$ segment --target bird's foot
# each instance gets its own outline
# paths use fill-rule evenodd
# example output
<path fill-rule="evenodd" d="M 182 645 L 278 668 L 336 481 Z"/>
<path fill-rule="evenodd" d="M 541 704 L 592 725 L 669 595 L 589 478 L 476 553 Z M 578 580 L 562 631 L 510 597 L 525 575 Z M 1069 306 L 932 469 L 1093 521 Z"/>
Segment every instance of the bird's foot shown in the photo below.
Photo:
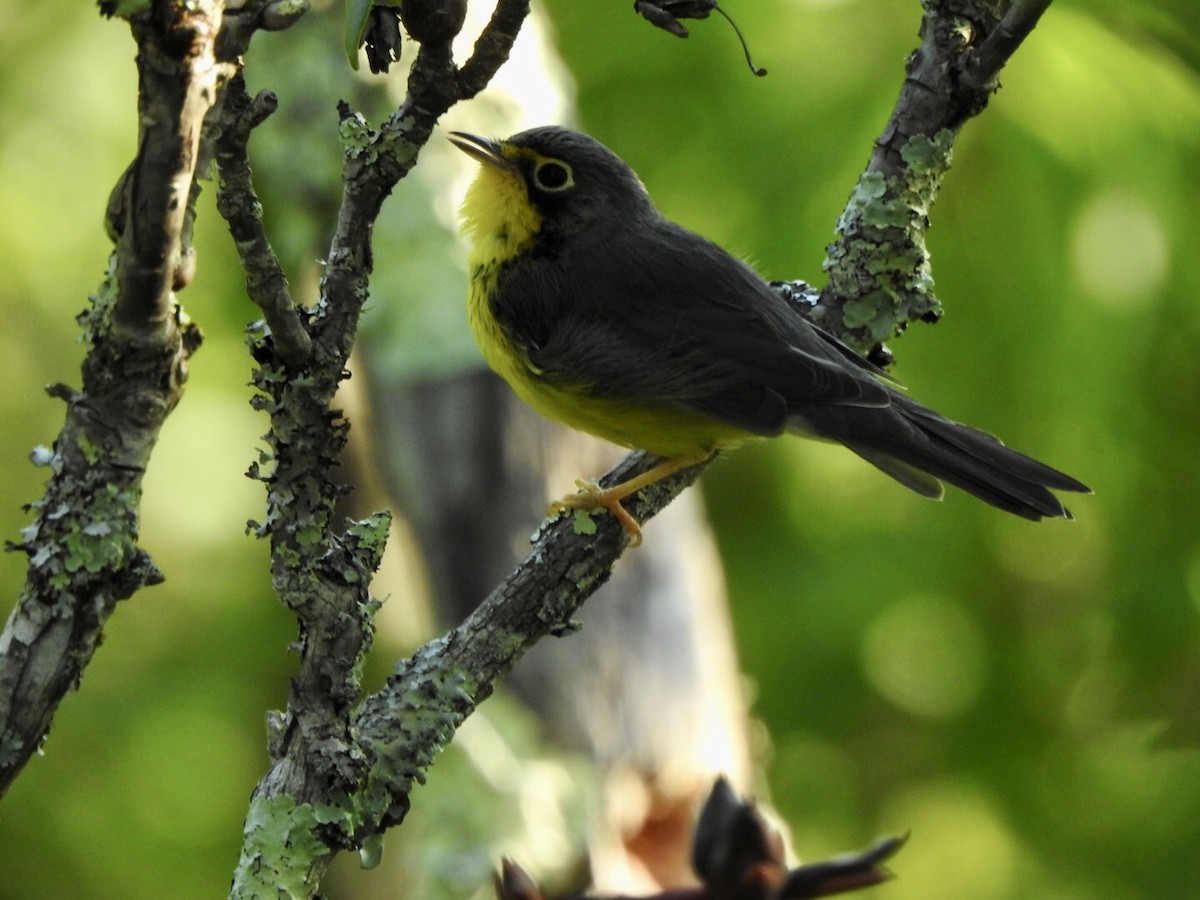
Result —
<path fill-rule="evenodd" d="M 698 464 L 714 456 L 715 452 L 705 451 L 700 453 L 684 455 L 665 459 L 646 471 L 609 488 L 601 488 L 597 482 L 588 480 L 576 480 L 578 492 L 553 503 L 547 515 L 556 515 L 573 509 L 604 509 L 610 512 L 621 524 L 630 536 L 630 547 L 641 545 L 642 539 L 640 524 L 623 506 L 621 501 L 633 494 L 669 476 Z"/>
<path fill-rule="evenodd" d="M 582 509 L 586 510 L 605 509 L 617 519 L 630 536 L 630 547 L 638 547 L 643 540 L 640 525 L 622 505 L 620 501 L 630 494 L 624 483 L 611 488 L 601 488 L 596 481 L 579 479 L 575 482 L 579 492 L 567 496 L 551 504 L 547 515 L 557 515 L 570 510 Z"/>

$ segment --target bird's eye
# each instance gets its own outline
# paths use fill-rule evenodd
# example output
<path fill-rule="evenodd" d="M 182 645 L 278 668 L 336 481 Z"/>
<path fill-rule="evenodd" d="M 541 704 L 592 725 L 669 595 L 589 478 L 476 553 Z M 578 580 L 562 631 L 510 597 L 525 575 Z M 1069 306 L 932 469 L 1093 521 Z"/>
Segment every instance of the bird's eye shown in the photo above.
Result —
<path fill-rule="evenodd" d="M 548 160 L 540 163 L 534 170 L 533 177 L 535 185 L 540 189 L 547 192 L 560 192 L 574 185 L 571 168 L 564 163 L 553 160 Z"/>

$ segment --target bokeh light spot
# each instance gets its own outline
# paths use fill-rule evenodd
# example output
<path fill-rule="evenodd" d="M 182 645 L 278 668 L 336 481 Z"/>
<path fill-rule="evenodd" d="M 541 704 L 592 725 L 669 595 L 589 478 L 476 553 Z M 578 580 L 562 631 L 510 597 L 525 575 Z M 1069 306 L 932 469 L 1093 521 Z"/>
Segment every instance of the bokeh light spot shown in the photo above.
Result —
<path fill-rule="evenodd" d="M 1159 216 L 1142 197 L 1122 191 L 1110 190 L 1096 195 L 1084 208 L 1075 224 L 1071 237 L 1071 260 L 1073 277 L 1083 290 L 1103 306 L 1115 309 L 1140 307 L 1159 291 L 1169 266 L 1170 256 L 1166 234 Z"/>
<path fill-rule="evenodd" d="M 888 884 L 887 892 L 890 900 L 904 900 L 909 897 L 924 900 L 989 900 L 1014 896 L 1018 847 L 1010 830 L 1000 817 L 991 799 L 976 787 L 961 783 L 926 783 L 914 786 L 897 797 L 884 813 L 881 830 L 889 834 L 909 829 L 913 835 L 894 865 L 903 876 Z"/>
<path fill-rule="evenodd" d="M 863 667 L 872 685 L 891 702 L 905 710 L 926 717 L 941 718 L 960 714 L 974 703 L 981 690 L 985 673 L 985 644 L 975 619 L 960 605 L 948 599 L 932 596 L 912 596 L 897 601 L 883 611 L 868 628 L 861 650 Z"/>
<path fill-rule="evenodd" d="M 1103 575 L 1103 561 L 1109 554 L 1109 543 L 1103 520 L 1094 511 L 1094 500 L 1084 497 L 1076 500 L 1074 495 L 1067 495 L 1067 504 L 1087 511 L 1074 521 L 1045 521 L 1032 528 L 1028 522 L 1012 517 L 996 517 L 991 525 L 990 541 L 997 560 L 1007 571 L 1024 580 L 1055 589 L 1078 591 Z"/>

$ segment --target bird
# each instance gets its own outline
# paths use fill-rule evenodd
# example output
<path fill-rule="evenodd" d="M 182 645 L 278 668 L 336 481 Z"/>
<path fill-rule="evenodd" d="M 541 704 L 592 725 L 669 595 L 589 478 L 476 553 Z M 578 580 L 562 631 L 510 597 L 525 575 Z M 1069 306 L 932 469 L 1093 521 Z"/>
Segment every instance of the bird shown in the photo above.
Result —
<path fill-rule="evenodd" d="M 591 136 L 560 126 L 540 126 L 499 141 L 456 130 L 449 140 L 482 165 L 461 203 L 461 232 L 469 245 L 467 319 L 486 362 L 524 401 L 547 418 L 660 459 L 650 470 L 609 488 L 580 479 L 576 492 L 551 505 L 550 513 L 607 509 L 622 523 L 633 546 L 641 542 L 640 525 L 621 503 L 632 493 L 748 442 L 790 433 L 840 443 L 917 494 L 940 500 L 947 482 L 1000 509 L 1031 520 L 1073 517 L 1052 490 L 1091 493 L 1081 481 L 1010 448 L 989 433 L 955 422 L 910 398 L 869 361 L 805 316 L 753 268 L 715 243 L 663 217 L 631 166 Z"/>

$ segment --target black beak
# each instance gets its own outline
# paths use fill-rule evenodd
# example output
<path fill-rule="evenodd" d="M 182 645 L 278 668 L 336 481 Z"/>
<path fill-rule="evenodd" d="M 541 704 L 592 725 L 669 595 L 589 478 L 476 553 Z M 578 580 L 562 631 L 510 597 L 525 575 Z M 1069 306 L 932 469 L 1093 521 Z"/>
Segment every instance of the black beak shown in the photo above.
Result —
<path fill-rule="evenodd" d="M 461 132 L 451 132 L 450 141 L 461 150 L 480 162 L 502 170 L 516 171 L 515 165 L 503 155 L 501 142 L 480 137 L 473 134 Z"/>

